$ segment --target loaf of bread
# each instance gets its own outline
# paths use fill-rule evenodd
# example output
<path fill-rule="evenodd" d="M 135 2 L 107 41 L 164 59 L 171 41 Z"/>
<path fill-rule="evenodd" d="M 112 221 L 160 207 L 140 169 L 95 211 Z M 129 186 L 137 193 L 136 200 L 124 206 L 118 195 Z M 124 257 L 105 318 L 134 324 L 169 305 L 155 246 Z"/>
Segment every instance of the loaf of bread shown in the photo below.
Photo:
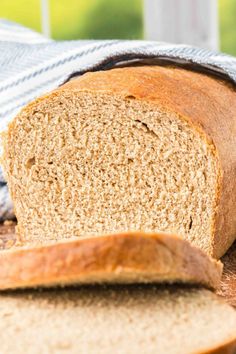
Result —
<path fill-rule="evenodd" d="M 233 86 L 217 78 L 179 68 L 154 66 L 137 66 L 85 74 L 30 104 L 14 119 L 4 137 L 4 148 L 3 163 L 18 222 L 18 235 L 24 243 L 58 240 L 78 236 L 109 234 L 116 232 L 137 231 L 155 232 L 159 230 L 179 234 L 216 258 L 222 256 L 236 238 L 236 147 L 235 143 L 236 129 L 236 94 Z"/>
<path fill-rule="evenodd" d="M 123 288 L 108 288 L 92 287 L 77 289 L 33 292 L 0 293 L 0 311 L 1 353 L 20 354 L 40 354 L 44 353 L 57 354 L 61 353 L 74 354 L 119 354 L 180 354 L 201 353 L 234 354 L 236 347 L 236 314 L 235 310 L 223 302 L 214 294 L 207 290 L 185 288 L 181 289 L 176 288 L 137 287 L 132 286 Z"/>
<path fill-rule="evenodd" d="M 63 286 L 72 284 L 105 283 L 148 283 L 152 282 L 161 283 L 185 283 L 202 285 L 209 288 L 217 288 L 220 283 L 222 268 L 222 263 L 211 258 L 202 251 L 184 240 L 173 235 L 161 234 L 127 233 L 99 237 L 83 238 L 74 241 L 60 242 L 50 245 L 35 247 L 28 247 L 0 252 L 0 290 L 41 286 L 46 287 L 58 285 Z"/>

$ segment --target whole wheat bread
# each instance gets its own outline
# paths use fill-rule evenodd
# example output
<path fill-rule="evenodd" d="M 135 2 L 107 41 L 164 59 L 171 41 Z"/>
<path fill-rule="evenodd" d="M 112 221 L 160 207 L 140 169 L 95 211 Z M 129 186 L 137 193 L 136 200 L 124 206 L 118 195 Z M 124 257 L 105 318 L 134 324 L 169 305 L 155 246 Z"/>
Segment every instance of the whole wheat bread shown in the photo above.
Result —
<path fill-rule="evenodd" d="M 119 354 L 165 354 L 222 353 L 233 354 L 236 347 L 236 314 L 235 310 L 223 302 L 214 294 L 206 290 L 185 288 L 181 289 L 173 287 L 165 288 L 152 287 L 99 288 L 95 287 L 76 289 L 38 292 L 0 293 L 0 325 L 1 353 L 22 354 L 57 354 L 61 353 L 72 354 Z"/>
<path fill-rule="evenodd" d="M 0 290 L 6 289 L 43 286 L 45 287 L 59 285 L 63 286 L 71 284 L 102 283 L 145 283 L 156 282 L 200 284 L 209 288 L 215 288 L 219 286 L 222 270 L 222 264 L 208 256 L 201 250 L 193 246 L 188 242 L 174 235 L 162 234 L 147 234 L 139 232 L 87 238 L 64 242 L 60 242 L 44 246 L 20 248 L 0 252 Z"/>
<path fill-rule="evenodd" d="M 143 230 L 148 232 L 165 231 L 179 234 L 215 257 L 222 256 L 236 238 L 236 150 L 235 146 L 236 126 L 236 93 L 232 85 L 216 78 L 179 68 L 154 66 L 140 66 L 115 69 L 101 72 L 88 73 L 64 85 L 59 89 L 35 101 L 24 108 L 10 125 L 4 139 L 4 150 L 3 163 L 18 222 L 18 233 L 23 243 L 50 241 L 79 236 L 110 234 L 116 232 Z"/>

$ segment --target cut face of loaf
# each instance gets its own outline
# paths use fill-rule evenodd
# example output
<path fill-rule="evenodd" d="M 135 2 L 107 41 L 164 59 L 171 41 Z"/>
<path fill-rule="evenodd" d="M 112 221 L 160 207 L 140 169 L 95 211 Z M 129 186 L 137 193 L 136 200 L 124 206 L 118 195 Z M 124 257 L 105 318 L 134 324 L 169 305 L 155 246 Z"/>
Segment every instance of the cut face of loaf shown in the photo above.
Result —
<path fill-rule="evenodd" d="M 217 257 L 221 256 L 234 240 L 236 228 L 236 213 L 232 210 L 235 206 L 235 171 L 236 157 L 232 134 L 236 134 L 235 119 L 231 110 L 236 111 L 236 97 L 233 89 L 222 82 L 204 75 L 181 69 L 162 67 L 134 67 L 87 74 L 63 86 L 58 90 L 31 103 L 16 117 L 5 136 L 3 162 L 18 221 L 18 232 L 23 242 L 45 242 L 79 236 L 107 234 L 117 232 L 142 230 L 147 232 L 166 231 L 180 234 L 208 253 Z"/>
<path fill-rule="evenodd" d="M 34 354 L 48 353 L 53 354 L 65 353 L 78 354 L 78 347 L 80 354 L 108 354 L 112 353 L 133 354 L 188 354 L 192 353 L 207 354 L 231 354 L 235 353 L 236 343 L 236 311 L 225 303 L 214 294 L 207 290 L 170 287 L 172 288 L 140 287 L 124 287 L 108 288 L 94 287 L 55 291 L 0 293 L 0 313 L 1 349 L 2 353 L 21 354 L 29 353 Z"/>

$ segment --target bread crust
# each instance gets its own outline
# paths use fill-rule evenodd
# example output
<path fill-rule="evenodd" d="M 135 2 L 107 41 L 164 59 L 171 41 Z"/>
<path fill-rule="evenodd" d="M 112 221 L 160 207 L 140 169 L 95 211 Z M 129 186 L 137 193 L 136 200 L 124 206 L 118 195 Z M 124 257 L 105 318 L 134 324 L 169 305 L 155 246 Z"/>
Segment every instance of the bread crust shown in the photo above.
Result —
<path fill-rule="evenodd" d="M 202 352 L 196 354 L 235 354 L 236 352 L 236 341 L 235 334 L 234 338 L 221 345 L 203 352 Z"/>
<path fill-rule="evenodd" d="M 90 92 L 103 92 L 120 95 L 129 99 L 136 99 L 151 102 L 178 115 L 182 119 L 187 120 L 207 141 L 218 160 L 219 166 L 217 201 L 215 208 L 215 216 L 212 225 L 212 255 L 217 258 L 221 257 L 232 244 L 236 236 L 236 151 L 235 147 L 236 125 L 236 92 L 232 84 L 215 77 L 177 67 L 157 66 L 138 66 L 134 67 L 119 68 L 106 71 L 87 73 L 78 78 L 71 81 L 61 87 L 57 92 L 61 90 L 86 90 Z"/>
<path fill-rule="evenodd" d="M 50 245 L 20 248 L 12 250 L 2 251 L 0 255 L 0 290 L 18 288 L 75 284 L 104 283 L 183 282 L 203 285 L 210 288 L 215 288 L 219 285 L 222 272 L 222 263 L 213 259 L 197 248 L 193 246 L 188 242 L 174 235 L 162 233 L 155 234 L 139 232 L 81 238 L 61 243 L 54 243 Z"/>

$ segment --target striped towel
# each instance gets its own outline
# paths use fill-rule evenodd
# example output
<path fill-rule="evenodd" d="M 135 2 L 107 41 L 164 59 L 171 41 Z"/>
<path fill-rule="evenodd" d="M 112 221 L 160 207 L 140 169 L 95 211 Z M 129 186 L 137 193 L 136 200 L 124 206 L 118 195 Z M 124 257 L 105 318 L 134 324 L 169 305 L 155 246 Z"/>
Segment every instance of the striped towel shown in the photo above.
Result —
<path fill-rule="evenodd" d="M 103 40 L 99 41 L 55 41 L 48 39 L 33 31 L 5 20 L 0 20 L 0 49 L 1 53 L 0 60 L 0 132 L 6 129 L 7 125 L 24 105 L 39 96 L 57 87 L 76 75 L 80 75 L 87 71 L 104 70 L 109 69 L 120 64 L 124 65 L 133 61 L 144 61 L 148 59 L 150 63 L 166 60 L 187 65 L 194 65 L 203 70 L 210 70 L 222 75 L 236 83 L 236 59 L 231 56 L 185 45 L 177 45 L 146 41 Z M 0 169 L 0 221 L 14 217 L 12 205 L 5 180 Z"/>

